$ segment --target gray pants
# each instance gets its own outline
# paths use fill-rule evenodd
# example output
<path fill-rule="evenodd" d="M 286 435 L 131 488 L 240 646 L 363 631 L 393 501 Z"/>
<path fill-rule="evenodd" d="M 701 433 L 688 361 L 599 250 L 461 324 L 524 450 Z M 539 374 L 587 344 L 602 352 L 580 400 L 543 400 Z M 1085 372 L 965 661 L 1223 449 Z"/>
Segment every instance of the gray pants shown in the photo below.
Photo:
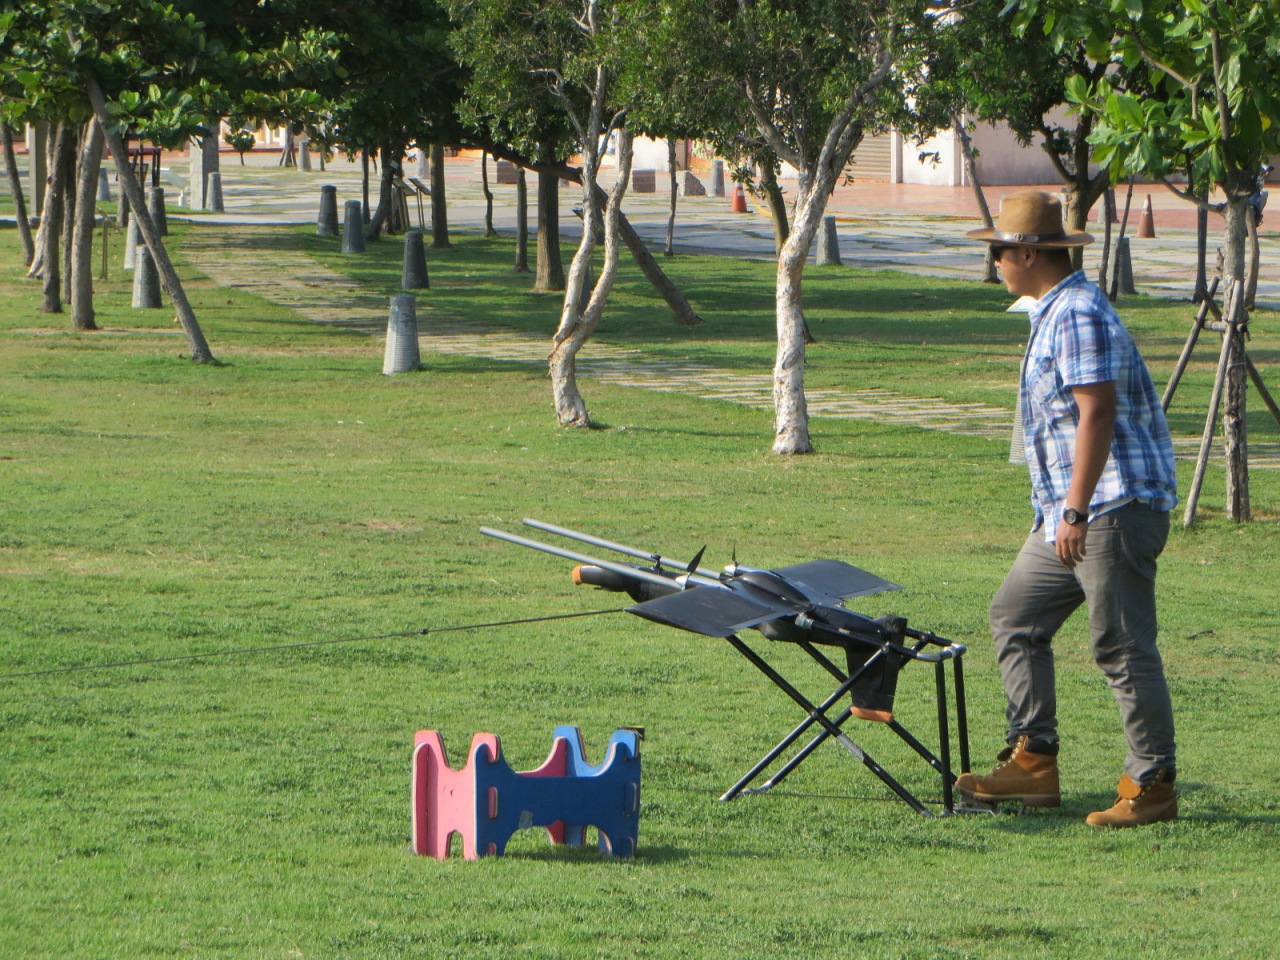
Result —
<path fill-rule="evenodd" d="M 1093 520 L 1087 534 L 1085 559 L 1072 570 L 1062 565 L 1040 530 L 1029 537 L 990 606 L 990 624 L 1007 699 L 1008 741 L 1021 735 L 1052 742 L 1057 740 L 1055 676 L 1051 640 L 1070 614 L 1087 601 L 1092 655 L 1110 684 L 1121 713 L 1128 747 L 1125 771 L 1136 783 L 1146 783 L 1159 769 L 1173 771 L 1175 764 L 1174 726 L 1171 700 L 1157 644 L 1155 593 L 1156 561 L 1167 540 L 1170 517 L 1136 501 Z"/>

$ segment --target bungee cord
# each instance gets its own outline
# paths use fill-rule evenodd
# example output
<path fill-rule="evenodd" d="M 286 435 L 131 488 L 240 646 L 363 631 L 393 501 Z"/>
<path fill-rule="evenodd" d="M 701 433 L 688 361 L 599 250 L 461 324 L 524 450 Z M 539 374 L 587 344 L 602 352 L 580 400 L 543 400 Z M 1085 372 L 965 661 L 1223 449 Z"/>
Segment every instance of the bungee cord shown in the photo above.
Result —
<path fill-rule="evenodd" d="M 0 681 L 40 677 L 61 674 L 102 671 L 112 669 L 199 660 L 220 657 L 257 654 L 306 648 L 438 634 L 597 616 L 625 612 L 625 607 L 608 609 L 434 628 L 426 628 L 380 635 L 299 642 L 246 648 L 228 649 L 195 654 L 149 658 L 0 674 Z"/>

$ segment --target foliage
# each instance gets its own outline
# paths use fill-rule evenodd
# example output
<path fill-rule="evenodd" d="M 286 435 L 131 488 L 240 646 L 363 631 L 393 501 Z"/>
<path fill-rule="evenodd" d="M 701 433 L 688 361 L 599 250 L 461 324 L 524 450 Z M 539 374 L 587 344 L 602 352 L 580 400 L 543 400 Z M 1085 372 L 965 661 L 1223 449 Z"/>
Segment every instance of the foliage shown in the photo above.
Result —
<path fill-rule="evenodd" d="M 1083 43 L 1094 59 L 1146 75 L 1151 95 L 1112 90 L 1104 82 L 1070 81 L 1067 90 L 1072 101 L 1099 119 L 1094 158 L 1120 175 L 1141 175 L 1162 178 L 1186 172 L 1194 183 L 1211 183 L 1231 193 L 1252 192 L 1257 171 L 1268 157 L 1280 151 L 1280 97 L 1273 82 L 1280 69 L 1280 9 L 1268 0 L 1114 0 L 1109 4 L 1076 4 L 1058 0 L 1024 0 L 1019 10 L 1019 27 L 1029 29 L 1036 11 L 1044 10 L 1043 30 L 1056 44 Z"/>

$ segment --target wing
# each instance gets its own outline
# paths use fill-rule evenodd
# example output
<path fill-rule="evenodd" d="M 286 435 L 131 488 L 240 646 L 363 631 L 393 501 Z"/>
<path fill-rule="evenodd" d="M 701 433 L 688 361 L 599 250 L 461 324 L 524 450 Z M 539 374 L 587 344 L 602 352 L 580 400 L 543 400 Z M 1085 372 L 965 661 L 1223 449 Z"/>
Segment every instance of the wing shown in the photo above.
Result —
<path fill-rule="evenodd" d="M 726 638 L 737 632 L 757 625 L 765 621 L 796 614 L 806 608 L 797 604 L 745 596 L 741 592 L 711 587 L 698 587 L 628 607 L 627 611 L 649 620 L 688 631 L 718 638 Z"/>
<path fill-rule="evenodd" d="M 902 589 L 900 586 L 847 563 L 836 560 L 816 560 L 775 569 L 772 572 L 794 583 L 808 593 L 843 599 Z"/>

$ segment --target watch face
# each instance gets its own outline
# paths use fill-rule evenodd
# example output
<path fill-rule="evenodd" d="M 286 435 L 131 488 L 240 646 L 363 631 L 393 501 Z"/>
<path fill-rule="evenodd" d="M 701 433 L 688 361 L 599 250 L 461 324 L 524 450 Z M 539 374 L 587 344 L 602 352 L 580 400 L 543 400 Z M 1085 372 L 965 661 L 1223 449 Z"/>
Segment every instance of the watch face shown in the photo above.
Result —
<path fill-rule="evenodd" d="M 1073 508 L 1065 508 L 1063 516 L 1064 520 L 1070 525 L 1074 525 L 1080 522 L 1083 518 L 1083 516 Z"/>

